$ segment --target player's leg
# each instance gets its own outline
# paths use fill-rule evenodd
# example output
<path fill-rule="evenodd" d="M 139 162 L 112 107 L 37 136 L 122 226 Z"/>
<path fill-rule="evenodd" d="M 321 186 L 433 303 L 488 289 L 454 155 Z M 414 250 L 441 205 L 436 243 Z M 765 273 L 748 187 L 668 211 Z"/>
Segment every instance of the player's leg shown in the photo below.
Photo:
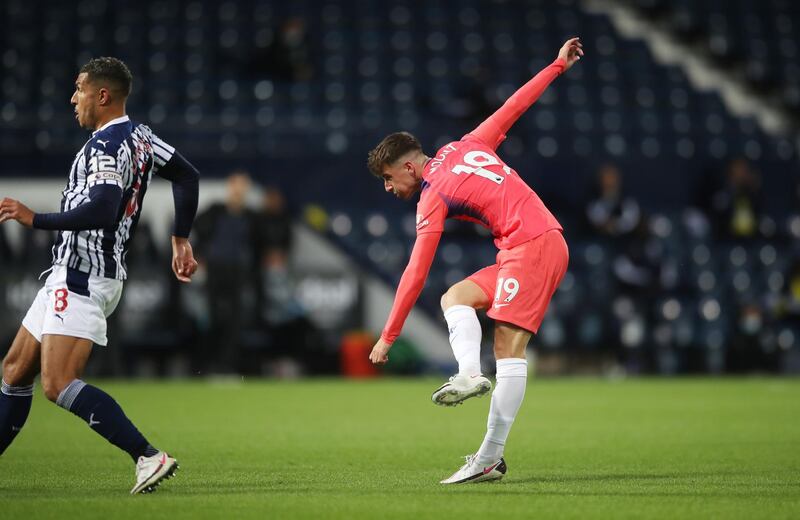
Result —
<path fill-rule="evenodd" d="M 492 396 L 485 438 L 477 454 L 477 464 L 487 466 L 501 460 L 508 435 L 524 398 L 528 373 L 528 366 L 524 351 L 532 335 L 529 331 L 510 323 L 497 322 L 495 328 L 496 380 L 496 385 Z"/>
<path fill-rule="evenodd" d="M 480 449 L 453 476 L 441 482 L 447 484 L 491 480 L 501 478 L 507 470 L 503 454 L 508 435 L 524 398 L 527 379 L 527 362 L 525 358 L 525 349 L 532 335 L 538 330 L 552 296 L 566 271 L 568 260 L 568 251 L 562 235 L 556 231 L 551 231 L 534 240 L 507 251 L 502 251 L 498 256 L 500 267 L 498 274 L 494 303 L 488 315 L 496 321 L 494 350 L 497 361 L 496 386 L 492 396 L 486 434 Z"/>
<path fill-rule="evenodd" d="M 158 452 L 147 441 L 126 416 L 116 401 L 103 391 L 86 383 L 80 379 L 92 349 L 92 340 L 62 335 L 46 334 L 42 340 L 42 367 L 41 380 L 45 395 L 50 401 L 80 417 L 95 431 L 116 446 L 128 453 L 135 462 L 142 456 L 150 456 Z"/>
<path fill-rule="evenodd" d="M 469 278 L 455 284 L 441 297 L 441 305 L 449 329 L 449 340 L 459 367 L 459 372 L 448 381 L 435 390 L 432 396 L 433 403 L 445 406 L 454 406 L 469 398 L 483 395 L 491 391 L 491 382 L 481 374 L 480 359 L 481 329 L 475 309 L 486 309 L 491 301 L 485 289 L 479 283 L 493 285 L 494 280 L 488 280 L 496 275 L 496 266 L 489 266 Z"/>
<path fill-rule="evenodd" d="M 34 380 L 40 369 L 40 342 L 22 325 L 3 361 L 2 384 L 0 391 L 0 455 L 13 441 L 26 422 L 31 408 Z"/>
<path fill-rule="evenodd" d="M 559 231 L 550 231 L 529 242 L 502 254 L 502 265 L 498 280 L 497 299 L 489 316 L 496 320 L 494 351 L 497 362 L 496 383 L 491 402 L 486 434 L 475 460 L 480 465 L 491 465 L 502 459 L 507 438 L 523 400 L 526 388 L 528 369 L 525 351 L 532 334 L 538 330 L 551 299 L 566 271 L 568 262 L 568 250 L 562 235 Z"/>
<path fill-rule="evenodd" d="M 0 449 L 1 454 L 14 439 L 25 422 L 29 413 L 32 400 L 34 378 L 40 371 L 40 345 L 42 330 L 49 306 L 49 293 L 47 288 L 43 287 L 38 292 L 23 320 L 20 328 L 3 362 L 3 383 L 0 392 Z"/>
<path fill-rule="evenodd" d="M 137 483 L 131 493 L 150 490 L 164 478 L 168 478 L 177 468 L 177 461 L 153 447 L 133 424 L 116 401 L 109 395 L 97 387 L 88 384 L 80 379 L 92 349 L 92 340 L 62 335 L 45 334 L 42 340 L 42 383 L 46 397 L 53 402 L 84 420 L 93 430 L 111 443 L 129 454 L 137 466 Z"/>
<path fill-rule="evenodd" d="M 474 281 L 470 279 L 466 279 L 453 285 L 441 298 L 441 305 L 448 327 L 450 343 L 459 367 L 459 374 L 471 376 L 481 373 L 480 360 L 481 328 L 476 313 L 476 309 L 486 309 L 490 304 L 490 300 L 484 290 Z M 485 270 L 497 270 L 490 267 Z"/>
<path fill-rule="evenodd" d="M 81 272 L 56 265 L 45 283 L 49 293 L 45 301 L 41 331 L 41 382 L 46 397 L 51 401 L 80 417 L 89 424 L 92 429 L 115 445 L 128 452 L 135 462 L 141 456 L 155 453 L 146 440 L 127 418 L 117 403 L 104 392 L 82 381 L 81 377 L 92 350 L 93 344 L 106 345 L 107 318 L 113 311 L 121 298 L 122 285 L 120 281 L 93 277 Z"/>
<path fill-rule="evenodd" d="M 457 484 L 501 479 L 508 470 L 503 455 L 506 439 L 523 400 L 527 378 L 527 362 L 525 358 L 525 348 L 531 336 L 531 332 L 509 323 L 497 322 L 495 328 L 495 354 L 497 358 L 496 386 L 492 394 L 486 434 L 483 442 L 477 453 L 466 457 L 466 463 L 450 477 L 442 481 L 443 484 Z"/>

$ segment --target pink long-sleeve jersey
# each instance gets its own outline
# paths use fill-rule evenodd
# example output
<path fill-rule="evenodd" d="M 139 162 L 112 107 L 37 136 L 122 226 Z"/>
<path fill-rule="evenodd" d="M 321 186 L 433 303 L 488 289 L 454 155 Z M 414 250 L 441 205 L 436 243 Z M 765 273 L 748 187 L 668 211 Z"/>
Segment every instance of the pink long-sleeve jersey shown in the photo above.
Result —
<path fill-rule="evenodd" d="M 546 88 L 567 67 L 563 59 L 557 59 L 512 95 L 500 109 L 460 140 L 446 144 L 425 164 L 420 199 L 417 207 L 416 224 L 417 236 L 409 262 L 400 280 L 392 310 L 382 333 L 382 339 L 391 344 L 399 335 L 403 324 L 422 290 L 433 260 L 447 218 L 471 221 L 483 225 L 491 231 L 498 249 L 510 249 L 553 229 L 562 230 L 561 226 L 534 191 L 507 165 L 496 155 L 496 150 L 515 121 L 536 101 Z"/>

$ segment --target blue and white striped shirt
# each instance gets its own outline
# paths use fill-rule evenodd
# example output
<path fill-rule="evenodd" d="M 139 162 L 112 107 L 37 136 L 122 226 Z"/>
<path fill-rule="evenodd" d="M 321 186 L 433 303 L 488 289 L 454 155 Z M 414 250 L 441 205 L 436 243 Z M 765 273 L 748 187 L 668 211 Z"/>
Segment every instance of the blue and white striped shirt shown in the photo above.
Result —
<path fill-rule="evenodd" d="M 66 266 L 95 276 L 124 280 L 127 276 L 125 258 L 142 210 L 143 199 L 153 175 L 170 160 L 175 152 L 174 148 L 156 136 L 149 127 L 132 122 L 126 115 L 112 120 L 96 131 L 77 154 L 72 164 L 67 184 L 62 193 L 61 212 L 69 211 L 89 201 L 89 191 L 91 187 L 100 184 L 109 184 L 117 186 L 122 190 L 122 201 L 114 224 L 104 229 L 73 231 L 60 231 L 53 247 L 53 264 Z"/>

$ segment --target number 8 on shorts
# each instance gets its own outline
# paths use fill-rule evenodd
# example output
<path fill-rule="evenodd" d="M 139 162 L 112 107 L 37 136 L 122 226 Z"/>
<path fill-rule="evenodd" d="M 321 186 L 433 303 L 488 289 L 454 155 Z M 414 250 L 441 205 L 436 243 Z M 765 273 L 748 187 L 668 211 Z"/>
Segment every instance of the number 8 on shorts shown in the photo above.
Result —
<path fill-rule="evenodd" d="M 68 290 L 65 288 L 59 288 L 54 293 L 55 297 L 54 306 L 54 312 L 62 312 L 66 310 L 68 306 L 68 299 L 67 301 L 68 294 Z"/>

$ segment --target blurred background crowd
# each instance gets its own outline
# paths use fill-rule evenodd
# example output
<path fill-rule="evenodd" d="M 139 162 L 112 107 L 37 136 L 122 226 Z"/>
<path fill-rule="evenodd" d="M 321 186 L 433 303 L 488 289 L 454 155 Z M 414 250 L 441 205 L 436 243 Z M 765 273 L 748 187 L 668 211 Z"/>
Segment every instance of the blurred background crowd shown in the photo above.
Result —
<path fill-rule="evenodd" d="M 62 183 L 73 156 L 88 136 L 75 125 L 69 100 L 76 71 L 90 57 L 113 54 L 127 62 L 135 77 L 127 113 L 151 126 L 202 170 L 202 189 L 219 188 L 203 200 L 192 237 L 202 270 L 194 284 L 179 287 L 170 275 L 164 228 L 171 215 L 169 208 L 147 205 L 129 259 L 131 276 L 110 330 L 111 346 L 94 369 L 103 374 L 321 374 L 370 372 L 358 362 L 379 330 L 365 322 L 367 278 L 393 289 L 400 277 L 414 239 L 414 208 L 387 196 L 365 168 L 366 152 L 387 133 L 402 129 L 418 135 L 429 154 L 475 127 L 533 74 L 550 62 L 567 36 L 581 35 L 588 56 L 555 83 L 511 131 L 499 153 L 540 195 L 563 224 L 571 255 L 570 268 L 536 340 L 540 371 L 555 373 L 611 371 L 642 373 L 800 372 L 800 125 L 800 4 L 789 0 L 612 0 L 266 1 L 144 0 L 140 2 L 5 0 L 1 9 L 0 185 L 6 197 L 22 187 L 55 206 L 60 193 L 44 180 Z M 49 265 L 51 236 L 44 232 L 14 233 L 0 225 L 0 338 L 8 345 L 39 284 L 35 277 Z M 470 224 L 450 222 L 418 308 L 443 327 L 437 301 L 448 286 L 493 261 L 496 252 L 486 232 Z M 446 369 L 428 359 L 425 344 L 409 340 L 398 349 L 396 371 L 411 372 Z M 304 240 L 315 240 L 346 258 L 347 268 L 330 269 L 325 256 L 297 252 Z"/>

